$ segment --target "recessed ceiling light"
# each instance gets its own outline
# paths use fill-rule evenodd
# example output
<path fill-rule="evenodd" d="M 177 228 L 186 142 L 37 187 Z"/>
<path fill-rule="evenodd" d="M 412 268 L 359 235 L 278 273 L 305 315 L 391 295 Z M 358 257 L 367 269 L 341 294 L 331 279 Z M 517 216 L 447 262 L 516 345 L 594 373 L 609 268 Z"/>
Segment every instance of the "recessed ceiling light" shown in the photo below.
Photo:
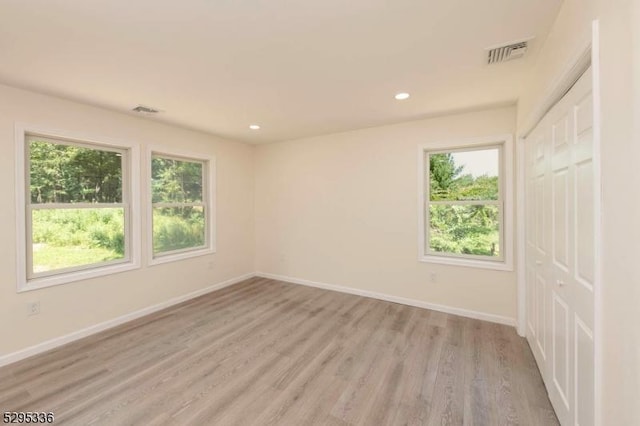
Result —
<path fill-rule="evenodd" d="M 253 124 L 249 125 L 249 127 L 251 130 L 259 130 L 260 128 L 261 127 L 257 124 Z"/>
<path fill-rule="evenodd" d="M 395 97 L 396 100 L 405 100 L 409 98 L 410 96 L 410 94 L 405 92 L 401 92 L 396 94 Z"/>

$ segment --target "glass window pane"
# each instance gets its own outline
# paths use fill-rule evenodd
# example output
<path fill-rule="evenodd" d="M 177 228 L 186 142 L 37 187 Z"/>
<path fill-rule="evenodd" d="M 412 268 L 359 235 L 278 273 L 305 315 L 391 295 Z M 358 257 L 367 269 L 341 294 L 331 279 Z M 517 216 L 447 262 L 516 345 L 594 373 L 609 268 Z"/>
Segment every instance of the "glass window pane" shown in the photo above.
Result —
<path fill-rule="evenodd" d="M 173 159 L 154 156 L 152 159 L 152 202 L 178 202 L 182 203 L 195 202 L 201 202 L 203 199 L 203 163 L 199 162 Z"/>
<path fill-rule="evenodd" d="M 202 247 L 205 245 L 205 214 L 204 207 L 200 206 L 189 207 L 171 207 L 153 208 L 153 248 L 154 254 L 189 248 Z"/>
<path fill-rule="evenodd" d="M 120 153 L 44 141 L 33 138 L 29 140 L 30 193 L 31 203 L 122 203 L 122 157 Z"/>
<path fill-rule="evenodd" d="M 434 154 L 429 154 L 430 177 L 430 197 L 431 201 L 446 200 L 450 201 L 459 200 L 499 200 L 499 148 Z"/>
<path fill-rule="evenodd" d="M 430 215 L 430 222 L 429 249 L 436 252 L 466 255 L 478 255 L 500 257 L 500 241 L 499 208 L 494 205 L 431 205 L 429 209 Z"/>
<path fill-rule="evenodd" d="M 38 209 L 32 211 L 32 233 L 33 273 L 45 272 L 60 269 L 95 264 L 125 258 L 124 213 L 123 208 L 97 208 L 95 209 Z"/>

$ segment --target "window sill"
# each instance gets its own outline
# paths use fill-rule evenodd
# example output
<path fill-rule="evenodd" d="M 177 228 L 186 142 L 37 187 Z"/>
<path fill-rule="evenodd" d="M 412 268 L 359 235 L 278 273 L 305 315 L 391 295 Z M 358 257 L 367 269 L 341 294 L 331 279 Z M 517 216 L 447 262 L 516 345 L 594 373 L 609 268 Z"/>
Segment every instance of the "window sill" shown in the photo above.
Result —
<path fill-rule="evenodd" d="M 504 261 L 476 260 L 477 259 L 460 258 L 440 256 L 425 255 L 418 258 L 419 262 L 442 264 L 446 265 L 459 266 L 473 268 L 494 270 L 501 271 L 514 271 L 513 265 Z"/>
<path fill-rule="evenodd" d="M 93 278 L 115 274 L 141 268 L 139 264 L 134 262 L 128 262 L 77 271 L 64 273 L 63 274 L 31 279 L 23 282 L 19 283 L 18 293 L 26 292 L 69 283 Z"/>
<path fill-rule="evenodd" d="M 149 261 L 150 266 L 178 261 L 201 256 L 213 254 L 215 253 L 215 249 L 211 248 L 206 248 L 202 249 L 198 249 L 191 251 L 183 252 L 155 257 L 151 257 Z"/>

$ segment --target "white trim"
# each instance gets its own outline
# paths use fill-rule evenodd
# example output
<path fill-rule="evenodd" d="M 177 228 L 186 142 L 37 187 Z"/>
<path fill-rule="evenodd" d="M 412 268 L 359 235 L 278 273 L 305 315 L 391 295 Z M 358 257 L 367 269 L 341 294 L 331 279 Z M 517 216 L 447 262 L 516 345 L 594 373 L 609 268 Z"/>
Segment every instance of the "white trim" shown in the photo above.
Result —
<path fill-rule="evenodd" d="M 16 159 L 15 176 L 16 226 L 16 278 L 17 276 L 16 288 L 18 292 L 27 284 L 26 239 L 26 184 L 25 180 L 26 172 L 26 166 L 25 143 L 24 139 L 26 131 L 24 126 L 16 123 L 14 132 L 15 138 Z"/>
<path fill-rule="evenodd" d="M 505 271 L 513 271 L 513 254 L 514 250 L 513 223 L 514 212 L 513 201 L 513 137 L 510 133 L 462 140 L 436 141 L 419 145 L 418 152 L 418 261 L 423 262 Z M 500 183 L 504 205 L 501 225 L 503 245 L 502 249 L 503 259 L 499 260 L 488 259 L 484 260 L 479 257 L 459 257 L 447 255 L 435 255 L 426 251 L 426 229 L 425 206 L 427 201 L 425 195 L 425 151 L 447 150 L 448 151 L 468 148 L 477 149 L 483 146 L 494 146 L 501 145 Z"/>
<path fill-rule="evenodd" d="M 526 211 L 525 183 L 526 153 L 526 148 L 524 138 L 519 138 L 516 147 L 516 238 L 517 246 L 516 250 L 517 292 L 517 318 L 518 322 L 517 329 L 518 334 L 522 337 L 526 337 L 526 233 L 526 225 L 525 221 Z"/>
<path fill-rule="evenodd" d="M 207 208 L 207 204 L 205 200 L 204 202 L 188 202 L 184 203 L 174 202 L 156 202 L 152 205 L 156 208 L 164 208 L 187 207 L 202 207 Z"/>
<path fill-rule="evenodd" d="M 31 210 L 54 210 L 75 209 L 88 209 L 111 208 L 118 208 L 125 209 L 128 203 L 88 203 L 84 202 L 82 203 L 52 203 L 32 204 L 28 205 Z"/>
<path fill-rule="evenodd" d="M 498 207 L 502 205 L 502 200 L 450 200 L 452 201 L 446 200 L 430 200 L 429 203 L 431 205 L 442 205 L 446 206 L 449 205 L 462 206 L 485 205 L 490 205 Z"/>
<path fill-rule="evenodd" d="M 480 258 L 457 257 L 449 255 L 435 256 L 437 255 L 424 255 L 419 258 L 420 262 L 440 264 L 465 267 L 503 271 L 513 271 L 513 266 L 505 264 L 503 261 L 489 260 L 491 259 L 484 260 Z"/>
<path fill-rule="evenodd" d="M 15 122 L 16 129 L 21 129 L 26 133 L 33 134 L 47 138 L 60 139 L 82 146 L 91 148 L 95 145 L 100 145 L 111 146 L 117 151 L 123 149 L 129 149 L 133 144 L 125 140 L 108 137 L 77 132 L 73 132 L 56 128 L 20 122 Z"/>
<path fill-rule="evenodd" d="M 132 270 L 139 269 L 140 265 L 129 262 L 123 263 L 110 264 L 103 266 L 97 266 L 82 270 L 76 270 L 68 272 L 62 272 L 57 275 L 50 275 L 31 279 L 26 283 L 18 286 L 17 293 L 21 293 L 74 282 L 98 277 L 120 273 Z M 96 265 L 102 265 L 99 263 Z"/>
<path fill-rule="evenodd" d="M 255 276 L 252 272 L 192 292 L 121 316 L 116 318 L 99 323 L 88 327 L 41 343 L 15 352 L 0 356 L 0 367 L 4 366 L 58 347 L 63 345 L 97 333 L 175 305 L 183 302 L 232 285 Z"/>
<path fill-rule="evenodd" d="M 594 212 L 596 216 L 594 235 L 595 255 L 594 270 L 594 425 L 603 425 L 602 401 L 603 397 L 602 391 L 603 375 L 603 293 L 602 264 L 603 260 L 602 217 L 602 187 L 601 164 L 601 102 L 600 43 L 599 20 L 593 20 L 592 25 L 591 58 L 592 74 L 593 118 L 593 133 L 594 137 L 593 145 L 594 183 Z"/>
<path fill-rule="evenodd" d="M 376 292 L 338 285 L 324 283 L 281 275 L 262 272 L 256 272 L 254 276 L 266 278 L 312 287 L 381 300 L 445 313 L 475 319 L 516 327 L 516 320 L 513 318 L 460 308 L 437 304 Z"/>
<path fill-rule="evenodd" d="M 553 106 L 563 97 L 584 73 L 589 66 L 592 60 L 592 40 L 585 40 L 582 45 L 570 59 L 566 64 L 564 68 L 552 82 L 547 87 L 541 98 L 540 96 L 541 101 L 534 107 L 522 126 L 521 137 L 527 138 Z"/>
<path fill-rule="evenodd" d="M 440 150 L 444 152 L 448 152 L 454 150 L 465 150 L 465 148 L 478 149 L 484 146 L 496 145 L 501 143 L 504 141 L 512 141 L 513 137 L 512 134 L 499 134 L 495 135 L 491 135 L 474 138 L 451 140 L 443 140 L 433 141 L 419 145 L 420 152 L 427 150 L 431 151 Z"/>
<path fill-rule="evenodd" d="M 152 249 L 148 251 L 150 251 L 148 263 L 149 266 L 153 266 L 187 259 L 197 257 L 203 256 L 210 255 L 216 252 L 210 248 L 203 249 L 196 249 L 198 250 L 186 249 L 185 251 L 175 252 L 167 252 L 170 253 L 175 253 L 173 254 L 169 254 L 153 257 Z"/>
<path fill-rule="evenodd" d="M 216 239 L 217 235 L 216 220 L 217 199 L 216 184 L 217 165 L 215 156 L 173 149 L 155 145 L 149 145 L 146 150 L 145 161 L 145 188 L 147 196 L 147 264 L 150 266 L 172 262 L 216 253 Z M 182 249 L 155 256 L 153 250 L 153 224 L 152 179 L 152 157 L 155 154 L 179 160 L 195 161 L 203 164 L 203 184 L 203 203 L 195 203 L 205 207 L 206 217 L 206 247 L 199 246 L 192 249 Z M 189 205 L 194 203 L 185 203 L 179 205 Z"/>
<path fill-rule="evenodd" d="M 138 144 L 126 141 L 100 136 L 93 136 L 65 131 L 58 129 L 16 122 L 14 129 L 16 153 L 16 171 L 15 175 L 16 201 L 16 254 L 17 276 L 16 288 L 18 293 L 126 271 L 140 268 L 140 218 L 139 207 L 140 189 L 139 170 L 140 158 Z M 129 224 L 125 219 L 125 242 L 129 257 L 124 263 L 119 262 L 103 266 L 99 266 L 67 272 L 62 271 L 58 274 L 40 277 L 28 278 L 27 269 L 27 251 L 26 236 L 27 224 L 26 215 L 27 211 L 26 198 L 26 162 L 25 149 L 26 143 L 25 138 L 27 134 L 36 134 L 44 137 L 55 138 L 93 148 L 104 147 L 127 151 L 127 162 L 123 166 L 123 182 L 127 187 L 123 188 L 123 195 L 128 194 L 128 200 L 123 199 L 123 205 L 129 202 Z"/>

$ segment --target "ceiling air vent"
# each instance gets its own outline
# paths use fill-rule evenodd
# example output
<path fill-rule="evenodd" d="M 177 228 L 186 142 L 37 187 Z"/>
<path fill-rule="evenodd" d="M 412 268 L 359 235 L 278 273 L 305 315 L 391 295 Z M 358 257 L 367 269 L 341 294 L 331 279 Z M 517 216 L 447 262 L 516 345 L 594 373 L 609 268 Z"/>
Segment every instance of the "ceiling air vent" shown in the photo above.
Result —
<path fill-rule="evenodd" d="M 160 110 L 153 108 L 141 105 L 138 105 L 138 106 L 132 109 L 132 111 L 140 113 L 153 114 L 158 113 L 161 111 Z"/>
<path fill-rule="evenodd" d="M 500 63 L 520 58 L 524 56 L 527 51 L 528 47 L 528 40 L 505 45 L 489 48 L 487 49 L 488 53 L 488 59 L 487 64 L 493 64 Z"/>

